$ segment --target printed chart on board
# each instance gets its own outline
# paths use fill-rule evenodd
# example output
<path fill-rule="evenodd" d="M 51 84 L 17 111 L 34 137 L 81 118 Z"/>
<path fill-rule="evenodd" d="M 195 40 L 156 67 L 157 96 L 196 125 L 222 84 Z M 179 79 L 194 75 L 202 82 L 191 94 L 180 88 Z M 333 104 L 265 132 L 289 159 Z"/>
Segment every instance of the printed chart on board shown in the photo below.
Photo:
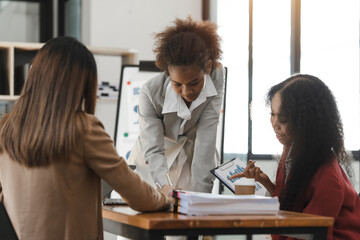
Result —
<path fill-rule="evenodd" d="M 139 71 L 139 66 L 135 65 L 124 65 L 122 71 L 122 78 L 120 81 L 121 86 L 119 87 L 120 100 L 118 103 L 117 120 L 115 128 L 116 129 L 115 138 L 116 147 L 118 154 L 126 159 L 128 159 L 131 150 L 139 134 L 138 114 L 138 110 L 139 96 L 142 85 L 148 80 L 159 74 L 159 72 L 143 71 Z"/>

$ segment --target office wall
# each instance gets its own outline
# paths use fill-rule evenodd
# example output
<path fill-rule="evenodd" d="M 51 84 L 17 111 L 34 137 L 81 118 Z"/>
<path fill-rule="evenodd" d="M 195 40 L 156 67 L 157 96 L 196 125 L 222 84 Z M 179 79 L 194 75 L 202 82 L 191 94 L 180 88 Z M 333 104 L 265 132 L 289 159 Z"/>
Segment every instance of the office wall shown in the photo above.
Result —
<path fill-rule="evenodd" d="M 15 2 L 4 1 L 0 1 L 0 24 L 0 41 L 36 42 L 40 41 L 39 40 L 39 3 Z"/>
<path fill-rule="evenodd" d="M 133 48 L 138 50 L 140 59 L 153 59 L 152 47 L 153 43 L 152 33 L 161 31 L 177 17 L 183 18 L 190 15 L 195 19 L 201 19 L 201 0 L 150 0 L 90 0 L 88 1 L 82 1 L 83 9 L 87 11 L 86 15 L 83 14 L 82 33 L 82 39 L 86 44 L 112 47 Z"/>
<path fill-rule="evenodd" d="M 176 18 L 185 18 L 190 15 L 195 20 L 200 20 L 202 12 L 202 1 L 200 0 L 130 0 L 89 0 L 87 1 L 82 1 L 82 29 L 81 36 L 82 42 L 88 45 L 108 47 L 126 48 L 137 49 L 139 56 L 138 60 L 154 60 L 155 58 L 152 51 L 154 42 L 153 37 L 153 33 L 160 32 Z M 99 82 L 105 81 L 117 86 L 119 81 L 121 61 L 116 57 L 97 57 L 99 76 Z M 104 100 L 99 100 L 96 110 L 96 114 L 105 125 L 105 129 L 112 138 L 114 132 L 116 101 Z"/>

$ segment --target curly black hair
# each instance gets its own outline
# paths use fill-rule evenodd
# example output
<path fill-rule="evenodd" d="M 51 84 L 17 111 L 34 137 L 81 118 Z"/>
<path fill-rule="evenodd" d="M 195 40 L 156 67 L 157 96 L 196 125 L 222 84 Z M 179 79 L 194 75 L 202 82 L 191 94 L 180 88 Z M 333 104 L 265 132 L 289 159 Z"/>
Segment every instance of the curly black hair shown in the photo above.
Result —
<path fill-rule="evenodd" d="M 221 57 L 222 53 L 220 46 L 221 39 L 217 33 L 217 26 L 215 23 L 208 21 L 193 21 L 189 16 L 186 20 L 176 19 L 174 22 L 174 26 L 169 26 L 162 32 L 155 35 L 155 47 L 154 52 L 156 55 L 156 65 L 160 70 L 168 72 L 168 65 L 183 66 L 195 66 L 205 70 L 207 62 L 210 60 L 212 61 L 212 70 L 216 68 L 218 62 Z"/>
<path fill-rule="evenodd" d="M 270 105 L 275 94 L 280 92 L 281 102 L 280 112 L 287 118 L 293 142 L 292 149 L 289 156 L 292 160 L 292 164 L 284 191 L 279 195 L 280 205 L 280 209 L 286 210 L 301 211 L 304 206 L 296 206 L 296 199 L 303 197 L 309 183 L 316 172 L 321 166 L 332 161 L 335 157 L 345 167 L 348 174 L 351 175 L 350 158 L 347 154 L 344 147 L 344 137 L 342 123 L 336 103 L 335 99 L 330 89 L 318 78 L 310 75 L 297 74 L 274 86 L 270 89 L 267 95 L 267 104 Z"/>

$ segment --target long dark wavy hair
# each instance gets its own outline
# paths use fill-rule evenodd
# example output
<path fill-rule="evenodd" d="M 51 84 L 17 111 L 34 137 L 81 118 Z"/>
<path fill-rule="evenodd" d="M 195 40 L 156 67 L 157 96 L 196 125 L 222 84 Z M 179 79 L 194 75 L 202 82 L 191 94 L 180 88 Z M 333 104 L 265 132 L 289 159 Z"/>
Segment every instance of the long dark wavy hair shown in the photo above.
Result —
<path fill-rule="evenodd" d="M 293 76 L 278 84 L 272 87 L 267 94 L 267 104 L 270 105 L 275 94 L 279 92 L 281 99 L 281 104 L 280 113 L 284 115 L 288 122 L 293 142 L 292 148 L 289 156 L 292 160 L 292 164 L 286 184 L 285 188 L 279 197 L 281 209 L 286 210 L 301 211 L 304 206 L 298 206 L 295 201 L 304 196 L 308 185 L 310 181 L 318 169 L 325 164 L 332 162 L 336 156 L 338 162 L 345 166 L 348 174 L 351 175 L 350 158 L 345 151 L 344 144 L 344 137 L 342 123 L 338 110 L 335 99 L 331 91 L 321 80 L 316 77 L 309 75 L 298 74 Z"/>

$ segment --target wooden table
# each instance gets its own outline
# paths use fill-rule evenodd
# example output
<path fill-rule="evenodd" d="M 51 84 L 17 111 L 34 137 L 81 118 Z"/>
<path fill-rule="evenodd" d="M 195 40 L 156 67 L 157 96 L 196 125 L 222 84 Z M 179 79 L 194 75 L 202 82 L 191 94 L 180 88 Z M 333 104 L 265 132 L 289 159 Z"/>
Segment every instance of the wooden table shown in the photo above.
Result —
<path fill-rule="evenodd" d="M 231 235 L 272 234 L 311 234 L 315 240 L 326 239 L 328 227 L 333 226 L 334 218 L 284 211 L 279 211 L 273 215 L 223 215 L 201 216 L 189 216 L 180 214 L 163 212 L 147 213 L 140 213 L 131 209 L 127 206 L 117 206 L 103 206 L 103 217 L 104 231 L 129 238 L 134 239 L 147 239 L 151 240 L 160 239 L 164 239 L 164 235 L 185 235 L 191 238 L 200 235 Z"/>

